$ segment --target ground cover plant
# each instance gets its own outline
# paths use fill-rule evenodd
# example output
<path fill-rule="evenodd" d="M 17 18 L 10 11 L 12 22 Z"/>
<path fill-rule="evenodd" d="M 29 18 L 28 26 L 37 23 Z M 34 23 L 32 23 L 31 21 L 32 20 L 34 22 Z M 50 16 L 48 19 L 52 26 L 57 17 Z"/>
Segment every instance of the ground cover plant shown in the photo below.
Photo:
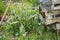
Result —
<path fill-rule="evenodd" d="M 5 21 L 1 27 L 3 27 L 1 28 L 3 30 L 0 32 L 0 40 L 60 40 L 60 36 L 57 36 L 55 32 L 49 31 L 48 32 L 44 31 L 44 26 L 43 26 L 44 24 L 43 25 L 41 21 L 39 23 L 38 14 L 39 12 L 38 11 L 39 9 L 38 9 L 38 0 L 35 1 L 35 0 L 32 1 L 32 0 L 29 0 L 28 1 L 26 0 L 26 2 L 23 1 L 23 3 L 22 2 L 20 2 L 19 3 L 17 2 L 16 4 L 14 0 L 14 2 L 9 9 L 7 13 L 7 17 L 8 17 L 7 21 Z M 23 5 L 23 8 L 21 7 L 21 4 Z M 2 11 L 3 13 L 4 11 Z M 4 8 L 2 9 L 3 10 Z M 37 3 L 37 4 L 36 4 Z M 0 11 L 1 12 L 1 11 Z M 49 30 L 49 29 L 48 29 Z"/>

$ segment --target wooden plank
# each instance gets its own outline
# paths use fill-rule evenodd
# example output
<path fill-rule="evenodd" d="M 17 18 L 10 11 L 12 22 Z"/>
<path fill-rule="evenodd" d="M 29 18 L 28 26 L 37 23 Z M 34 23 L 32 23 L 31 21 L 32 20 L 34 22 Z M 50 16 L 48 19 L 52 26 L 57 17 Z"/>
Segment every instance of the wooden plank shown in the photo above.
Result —
<path fill-rule="evenodd" d="M 53 18 L 54 19 L 48 19 L 48 17 L 49 15 L 53 15 L 54 14 L 48 14 L 46 10 L 45 12 L 46 18 L 46 25 L 52 24 L 56 22 L 57 21 Z"/>
<path fill-rule="evenodd" d="M 57 22 L 56 27 L 57 30 L 60 29 L 60 23 L 58 23 Z"/>

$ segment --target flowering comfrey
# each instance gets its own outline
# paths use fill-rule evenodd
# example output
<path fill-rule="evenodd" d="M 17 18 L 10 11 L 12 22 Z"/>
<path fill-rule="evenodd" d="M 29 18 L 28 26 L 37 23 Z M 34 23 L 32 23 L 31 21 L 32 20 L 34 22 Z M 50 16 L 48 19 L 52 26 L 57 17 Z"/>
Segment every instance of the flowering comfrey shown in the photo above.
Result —
<path fill-rule="evenodd" d="M 12 10 L 11 14 L 14 16 L 15 16 L 15 10 Z"/>
<path fill-rule="evenodd" d="M 17 19 L 20 17 L 17 15 L 16 18 Z"/>
<path fill-rule="evenodd" d="M 35 10 L 35 6 L 32 6 L 32 10 Z"/>

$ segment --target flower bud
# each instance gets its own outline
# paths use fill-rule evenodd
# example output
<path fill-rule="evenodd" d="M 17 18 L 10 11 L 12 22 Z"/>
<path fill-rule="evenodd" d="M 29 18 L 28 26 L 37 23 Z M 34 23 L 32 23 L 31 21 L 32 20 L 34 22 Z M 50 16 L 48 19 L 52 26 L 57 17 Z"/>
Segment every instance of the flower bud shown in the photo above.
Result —
<path fill-rule="evenodd" d="M 33 5 L 32 10 L 35 10 L 35 7 Z"/>
<path fill-rule="evenodd" d="M 17 14 L 16 19 L 18 19 L 19 18 Z"/>
<path fill-rule="evenodd" d="M 12 13 L 13 16 L 15 16 L 15 10 L 13 9 L 11 13 Z"/>

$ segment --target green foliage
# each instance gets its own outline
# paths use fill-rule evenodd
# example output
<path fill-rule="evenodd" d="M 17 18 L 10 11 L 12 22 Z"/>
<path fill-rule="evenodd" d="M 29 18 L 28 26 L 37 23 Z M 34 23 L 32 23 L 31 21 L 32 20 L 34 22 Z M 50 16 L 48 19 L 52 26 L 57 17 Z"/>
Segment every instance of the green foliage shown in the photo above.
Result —
<path fill-rule="evenodd" d="M 33 7 L 34 6 L 39 4 L 39 0 L 26 0 L 29 1 L 31 4 L 32 2 Z"/>
<path fill-rule="evenodd" d="M 21 24 L 20 29 L 20 31 L 19 31 L 21 35 L 25 33 L 25 29 L 24 25 Z"/>
<path fill-rule="evenodd" d="M 34 4 L 30 4 L 29 2 L 26 3 L 22 11 L 22 8 L 21 11 L 18 7 L 20 6 L 15 5 L 13 6 L 12 4 L 8 12 L 8 16 L 9 14 L 8 19 L 5 23 L 4 21 L 4 24 L 1 26 L 2 28 L 1 27 L 2 31 L 0 34 L 0 40 L 12 40 L 13 39 L 13 35 L 16 35 L 16 38 L 19 40 L 57 40 L 56 35 L 55 33 L 50 32 L 44 33 L 46 32 L 42 33 L 44 31 L 43 24 L 41 24 L 41 21 L 39 24 L 38 17 L 38 8 L 39 7 L 35 6 L 35 10 L 32 10 L 32 5 L 36 5 L 35 4 L 38 0 L 35 0 L 36 2 L 34 2 L 30 0 L 30 1 L 34 3 Z M 14 15 L 15 13 L 14 17 L 11 13 L 12 10 L 15 10 Z M 18 19 L 16 19 L 16 17 L 18 14 Z M 1 36 L 2 36 L 2 37 L 1 38 Z"/>
<path fill-rule="evenodd" d="M 19 16 L 19 19 L 20 21 L 19 22 L 20 22 L 20 24 L 22 24 L 22 27 L 24 27 L 25 28 L 25 31 L 29 33 L 29 32 L 33 32 L 33 34 L 37 26 L 37 27 L 39 22 L 38 22 L 38 16 L 37 16 L 37 13 L 36 12 L 37 10 L 36 11 L 31 11 L 31 9 L 30 10 L 26 10 L 27 9 L 24 10 L 19 12 L 19 9 L 18 12 L 16 10 L 17 10 L 17 8 L 12 8 L 15 9 L 15 15 L 18 15 Z M 23 31 L 21 31 L 21 30 L 23 30 L 23 28 L 21 28 L 20 32 L 22 33 Z M 12 18 L 14 22 L 15 19 Z M 37 33 L 37 30 L 36 30 L 36 33 Z M 27 12 L 26 12 L 27 11 Z M 15 24 L 16 25 L 16 24 Z M 15 26 L 14 26 L 15 27 Z M 17 26 L 16 26 L 17 27 Z"/>
<path fill-rule="evenodd" d="M 3 14 L 6 8 L 6 6 L 1 0 L 0 2 L 0 6 L 1 4 L 0 9 L 0 16 L 2 12 Z"/>

